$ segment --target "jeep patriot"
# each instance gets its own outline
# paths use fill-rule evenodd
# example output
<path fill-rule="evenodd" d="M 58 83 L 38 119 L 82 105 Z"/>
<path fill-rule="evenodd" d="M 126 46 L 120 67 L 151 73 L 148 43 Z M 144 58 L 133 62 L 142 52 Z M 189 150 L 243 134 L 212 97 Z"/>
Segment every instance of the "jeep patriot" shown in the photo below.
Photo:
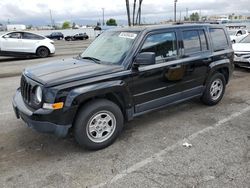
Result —
<path fill-rule="evenodd" d="M 43 64 L 25 69 L 21 77 L 20 85 L 13 99 L 13 107 L 17 118 L 21 118 L 30 127 L 40 132 L 52 133 L 63 138 L 71 131 L 77 142 L 85 148 L 95 150 L 104 148 L 112 144 L 121 132 L 125 121 L 129 121 L 142 114 L 197 97 L 206 105 L 216 105 L 223 97 L 225 89 L 233 70 L 233 52 L 229 37 L 225 28 L 219 25 L 188 24 L 190 25 L 169 25 L 126 28 L 110 30 L 103 33 L 81 54 L 77 57 Z"/>

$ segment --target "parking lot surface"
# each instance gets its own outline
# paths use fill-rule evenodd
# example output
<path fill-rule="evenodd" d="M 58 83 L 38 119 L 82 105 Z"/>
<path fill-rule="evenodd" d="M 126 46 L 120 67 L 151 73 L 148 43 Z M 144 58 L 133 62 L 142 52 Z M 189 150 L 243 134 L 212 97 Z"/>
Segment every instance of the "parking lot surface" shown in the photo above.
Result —
<path fill-rule="evenodd" d="M 80 53 L 82 53 L 93 40 L 89 39 L 90 40 L 70 41 L 66 41 L 62 40 L 58 41 L 56 39 L 55 44 L 56 51 L 55 54 L 50 57 L 46 58 L 38 58 L 34 56 L 25 58 L 26 57 L 21 57 L 17 58 L 13 57 L 6 57 L 0 56 L 0 65 L 1 67 L 0 78 L 20 75 L 24 68 L 28 66 L 31 66 L 36 65 L 40 63 L 45 63 L 49 61 L 59 60 L 62 59 L 67 58 L 71 58 L 76 56 Z"/>
<path fill-rule="evenodd" d="M 236 69 L 227 89 L 223 100 L 217 106 L 209 107 L 202 104 L 196 99 L 139 117 L 127 123 L 122 134 L 116 142 L 108 148 L 98 151 L 88 151 L 78 146 L 72 136 L 64 139 L 59 139 L 52 135 L 38 133 L 28 128 L 21 120 L 17 120 L 12 110 L 11 101 L 14 93 L 19 84 L 20 76 L 0 78 L 0 183 L 1 187 L 144 187 L 239 187 L 248 188 L 250 183 L 250 71 L 243 69 Z M 26 60 L 14 59 L 8 62 L 2 61 L 0 65 L 7 66 L 22 64 L 23 61 L 26 65 L 42 63 L 52 59 L 58 59 L 64 56 L 57 55 L 51 58 Z M 71 54 L 64 57 L 69 57 L 80 52 L 83 46 L 72 50 Z M 190 143 L 192 147 L 183 147 L 184 142 Z M 62 54 L 67 53 L 62 50 Z"/>

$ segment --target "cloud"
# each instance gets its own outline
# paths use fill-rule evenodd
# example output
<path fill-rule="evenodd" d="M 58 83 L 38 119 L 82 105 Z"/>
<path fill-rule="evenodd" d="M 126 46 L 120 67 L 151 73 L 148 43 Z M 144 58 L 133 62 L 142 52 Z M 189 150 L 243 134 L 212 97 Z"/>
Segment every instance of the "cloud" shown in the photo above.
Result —
<path fill-rule="evenodd" d="M 52 10 L 53 19 L 57 22 L 61 22 L 65 20 L 93 20 L 97 21 L 102 18 L 102 8 L 105 8 L 105 17 L 108 18 L 112 17 L 117 19 L 126 20 L 126 15 L 125 0 L 74 0 L 43 0 L 42 2 L 37 0 L 0 0 L 0 22 L 6 22 L 8 19 L 12 22 L 19 23 L 31 21 L 38 24 L 41 23 L 50 23 L 50 16 L 49 11 Z M 177 5 L 177 12 L 182 11 L 184 16 L 187 7 L 190 13 L 196 11 L 201 11 L 203 15 L 238 13 L 241 14 L 250 14 L 249 5 L 248 0 L 237 0 L 237 2 L 230 0 L 178 0 Z M 169 1 L 163 0 L 144 0 L 142 6 L 142 19 L 149 21 L 158 21 L 168 19 L 173 17 L 173 0 Z M 132 11 L 133 1 L 130 0 L 131 13 Z"/>

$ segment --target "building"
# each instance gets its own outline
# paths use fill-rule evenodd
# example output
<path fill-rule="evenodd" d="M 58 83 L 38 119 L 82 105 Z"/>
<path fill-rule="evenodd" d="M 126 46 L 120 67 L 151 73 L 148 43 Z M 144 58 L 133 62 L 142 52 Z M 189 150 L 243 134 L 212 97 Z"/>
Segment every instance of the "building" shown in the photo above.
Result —
<path fill-rule="evenodd" d="M 10 25 L 6 25 L 7 31 L 14 31 L 19 30 L 17 31 L 21 30 L 25 30 L 26 28 L 26 26 L 21 24 L 8 24 Z"/>

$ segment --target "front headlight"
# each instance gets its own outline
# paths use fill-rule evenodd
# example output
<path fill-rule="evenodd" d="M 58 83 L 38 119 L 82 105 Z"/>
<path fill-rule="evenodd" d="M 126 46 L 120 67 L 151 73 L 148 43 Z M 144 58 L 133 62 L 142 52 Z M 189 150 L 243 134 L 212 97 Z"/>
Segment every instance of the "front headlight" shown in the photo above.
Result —
<path fill-rule="evenodd" d="M 37 86 L 35 92 L 35 99 L 38 104 L 40 104 L 42 101 L 42 88 L 39 86 Z"/>

